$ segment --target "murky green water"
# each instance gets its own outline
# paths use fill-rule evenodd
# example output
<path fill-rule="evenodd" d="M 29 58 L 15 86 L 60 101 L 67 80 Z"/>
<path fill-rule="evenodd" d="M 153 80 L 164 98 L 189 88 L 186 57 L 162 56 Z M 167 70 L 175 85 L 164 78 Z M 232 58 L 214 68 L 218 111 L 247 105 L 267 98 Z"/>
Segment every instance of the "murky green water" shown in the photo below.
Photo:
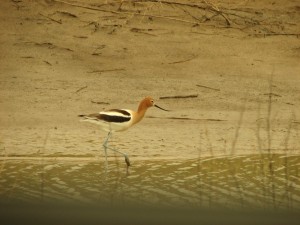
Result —
<path fill-rule="evenodd" d="M 104 162 L 79 160 L 75 158 L 70 160 L 47 160 L 47 158 L 24 160 L 13 159 L 0 161 L 0 202 L 18 201 L 23 202 L 53 202 L 58 201 L 73 202 L 102 202 L 110 204 L 120 204 L 135 203 L 148 205 L 155 204 L 163 205 L 196 206 L 230 208 L 293 209 L 300 209 L 300 156 L 272 155 L 252 155 L 244 156 L 192 159 L 193 160 L 139 160 L 132 158 L 133 164 L 127 175 L 123 159 L 118 159 L 109 163 L 108 173 L 105 173 Z"/>

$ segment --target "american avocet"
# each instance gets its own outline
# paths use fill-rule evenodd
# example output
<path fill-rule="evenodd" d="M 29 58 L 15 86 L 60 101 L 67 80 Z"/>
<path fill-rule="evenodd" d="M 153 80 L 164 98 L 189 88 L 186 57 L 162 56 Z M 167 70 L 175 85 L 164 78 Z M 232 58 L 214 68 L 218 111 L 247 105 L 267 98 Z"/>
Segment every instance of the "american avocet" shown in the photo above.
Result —
<path fill-rule="evenodd" d="M 126 109 L 113 109 L 106 111 L 104 111 L 87 115 L 78 115 L 84 118 L 82 121 L 90 122 L 99 125 L 101 129 L 108 132 L 108 134 L 103 144 L 104 149 L 105 153 L 106 163 L 107 166 L 107 149 L 112 150 L 121 154 L 125 157 L 126 166 L 130 166 L 129 158 L 126 153 L 124 153 L 114 148 L 108 147 L 108 142 L 113 132 L 122 131 L 126 130 L 135 124 L 141 121 L 145 114 L 148 108 L 154 106 L 162 110 L 169 111 L 162 108 L 155 104 L 152 97 L 145 97 L 140 103 L 137 111 L 134 111 Z"/>

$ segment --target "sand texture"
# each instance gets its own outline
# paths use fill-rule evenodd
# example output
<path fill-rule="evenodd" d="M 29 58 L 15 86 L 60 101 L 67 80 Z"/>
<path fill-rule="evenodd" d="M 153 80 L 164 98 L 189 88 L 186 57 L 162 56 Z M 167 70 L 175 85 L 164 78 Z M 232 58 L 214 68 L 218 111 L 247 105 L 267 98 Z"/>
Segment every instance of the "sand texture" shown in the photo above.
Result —
<path fill-rule="evenodd" d="M 139 159 L 195 158 L 205 156 L 256 154 L 274 152 L 293 154 L 300 154 L 300 60 L 300 9 L 299 2 L 291 0 L 279 1 L 216 1 L 212 2 L 198 1 L 168 1 L 122 1 L 98 1 L 94 0 L 58 1 L 53 0 L 35 1 L 3 0 L 0 4 L 0 55 L 0 153 L 2 157 L 64 157 L 68 158 L 79 157 L 95 160 L 104 160 L 101 143 L 107 135 L 94 125 L 79 122 L 78 114 L 98 112 L 104 109 L 117 108 L 136 109 L 140 100 L 147 96 L 155 97 L 157 105 L 172 110 L 168 113 L 152 107 L 142 122 L 126 132 L 116 133 L 110 143 L 128 154 L 133 162 Z M 110 159 L 115 160 L 115 154 L 109 153 Z"/>

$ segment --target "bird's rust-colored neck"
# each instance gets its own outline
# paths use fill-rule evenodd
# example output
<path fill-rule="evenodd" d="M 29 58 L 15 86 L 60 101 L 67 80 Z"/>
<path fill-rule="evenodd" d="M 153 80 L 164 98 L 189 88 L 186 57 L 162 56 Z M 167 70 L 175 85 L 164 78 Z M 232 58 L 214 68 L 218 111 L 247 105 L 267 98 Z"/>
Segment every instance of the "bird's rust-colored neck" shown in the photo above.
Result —
<path fill-rule="evenodd" d="M 139 111 L 135 113 L 134 122 L 133 123 L 135 124 L 141 121 L 143 118 L 146 112 L 146 110 L 142 111 Z"/>
<path fill-rule="evenodd" d="M 138 109 L 135 116 L 134 124 L 139 122 L 140 121 L 141 121 L 144 116 L 146 112 L 149 107 L 149 106 L 148 102 L 144 99 L 144 100 L 140 102 Z"/>
<path fill-rule="evenodd" d="M 143 113 L 144 112 L 145 113 L 148 107 L 147 102 L 144 100 L 140 102 L 137 113 Z"/>

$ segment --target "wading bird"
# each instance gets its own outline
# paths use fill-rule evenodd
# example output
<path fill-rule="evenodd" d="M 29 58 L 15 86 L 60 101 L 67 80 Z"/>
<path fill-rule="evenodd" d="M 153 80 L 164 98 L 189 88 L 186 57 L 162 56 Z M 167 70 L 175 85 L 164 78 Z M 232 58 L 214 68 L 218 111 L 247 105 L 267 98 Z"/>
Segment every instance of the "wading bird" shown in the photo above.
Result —
<path fill-rule="evenodd" d="M 121 154 L 125 157 L 125 161 L 128 168 L 130 165 L 129 157 L 124 153 L 114 148 L 108 147 L 108 142 L 111 137 L 113 132 L 122 131 L 126 130 L 135 124 L 142 120 L 148 108 L 154 106 L 162 110 L 169 111 L 162 108 L 155 104 L 152 97 L 145 97 L 140 103 L 137 111 L 130 110 L 126 109 L 113 109 L 106 111 L 104 111 L 87 115 L 79 115 L 80 117 L 84 117 L 82 121 L 87 122 L 93 123 L 99 125 L 101 129 L 108 132 L 108 134 L 103 144 L 104 149 L 105 153 L 106 163 L 106 169 L 107 167 L 107 149 L 114 151 Z"/>

